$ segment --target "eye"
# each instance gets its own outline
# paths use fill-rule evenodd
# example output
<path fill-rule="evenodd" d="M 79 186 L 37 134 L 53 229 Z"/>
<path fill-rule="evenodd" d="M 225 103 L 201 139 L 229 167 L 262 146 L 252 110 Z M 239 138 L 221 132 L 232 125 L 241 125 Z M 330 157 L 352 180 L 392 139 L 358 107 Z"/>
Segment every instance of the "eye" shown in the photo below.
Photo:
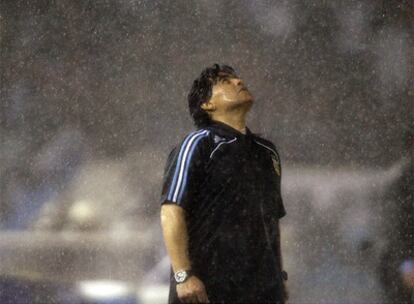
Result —
<path fill-rule="evenodd" d="M 230 83 L 230 80 L 226 78 L 225 78 L 221 81 L 224 83 Z"/>

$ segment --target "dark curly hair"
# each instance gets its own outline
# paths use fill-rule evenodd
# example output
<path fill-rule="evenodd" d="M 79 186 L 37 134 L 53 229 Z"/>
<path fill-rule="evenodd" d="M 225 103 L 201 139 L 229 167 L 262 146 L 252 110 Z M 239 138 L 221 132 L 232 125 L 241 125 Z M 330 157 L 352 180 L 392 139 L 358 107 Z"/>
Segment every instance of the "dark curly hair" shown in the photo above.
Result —
<path fill-rule="evenodd" d="M 208 67 L 203 70 L 198 78 L 194 80 L 192 86 L 188 95 L 188 102 L 190 114 L 194 120 L 194 124 L 199 128 L 209 125 L 211 121 L 209 115 L 206 111 L 201 108 L 201 104 L 207 101 L 211 98 L 213 85 L 217 83 L 217 82 L 221 77 L 220 73 L 235 75 L 235 71 L 231 66 L 225 65 L 214 64 L 210 67 Z"/>

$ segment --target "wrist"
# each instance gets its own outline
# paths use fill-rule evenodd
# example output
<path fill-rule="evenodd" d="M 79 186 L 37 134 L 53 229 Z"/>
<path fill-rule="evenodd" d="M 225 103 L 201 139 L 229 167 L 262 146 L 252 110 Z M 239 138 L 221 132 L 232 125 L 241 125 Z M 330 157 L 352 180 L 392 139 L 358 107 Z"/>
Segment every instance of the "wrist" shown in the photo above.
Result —
<path fill-rule="evenodd" d="M 174 278 L 176 283 L 179 284 L 186 282 L 193 274 L 193 273 L 192 269 L 178 269 L 174 274 Z"/>

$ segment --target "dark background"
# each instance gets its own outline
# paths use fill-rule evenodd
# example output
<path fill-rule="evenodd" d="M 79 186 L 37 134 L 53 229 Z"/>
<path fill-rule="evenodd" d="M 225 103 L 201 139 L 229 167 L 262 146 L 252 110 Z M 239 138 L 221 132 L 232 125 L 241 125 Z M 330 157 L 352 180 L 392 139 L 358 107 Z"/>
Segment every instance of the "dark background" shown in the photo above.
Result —
<path fill-rule="evenodd" d="M 389 164 L 398 157 L 406 146 L 408 133 L 412 128 L 413 5 L 410 1 L 279 1 L 252 2 L 248 1 L 197 1 L 190 4 L 186 1 L 3 1 L 1 5 L 2 135 L 6 143 L 4 159 L 9 160 L 11 153 L 28 161 L 64 124 L 79 129 L 98 155 L 122 156 L 126 151 L 148 144 L 164 149 L 192 126 L 187 112 L 186 95 L 193 80 L 205 66 L 216 62 L 230 64 L 238 70 L 257 99 L 250 121 L 252 129 L 263 131 L 279 143 L 285 160 L 304 163 L 362 165 L 376 166 Z"/>

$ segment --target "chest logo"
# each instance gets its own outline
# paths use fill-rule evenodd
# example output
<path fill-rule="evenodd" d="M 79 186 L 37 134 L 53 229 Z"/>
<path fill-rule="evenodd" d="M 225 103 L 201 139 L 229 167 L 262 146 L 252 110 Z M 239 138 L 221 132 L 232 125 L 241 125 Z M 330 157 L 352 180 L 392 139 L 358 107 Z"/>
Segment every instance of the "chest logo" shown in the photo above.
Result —
<path fill-rule="evenodd" d="M 280 162 L 278 158 L 274 155 L 272 155 L 272 160 L 274 169 L 278 176 L 279 175 L 280 177 Z"/>

